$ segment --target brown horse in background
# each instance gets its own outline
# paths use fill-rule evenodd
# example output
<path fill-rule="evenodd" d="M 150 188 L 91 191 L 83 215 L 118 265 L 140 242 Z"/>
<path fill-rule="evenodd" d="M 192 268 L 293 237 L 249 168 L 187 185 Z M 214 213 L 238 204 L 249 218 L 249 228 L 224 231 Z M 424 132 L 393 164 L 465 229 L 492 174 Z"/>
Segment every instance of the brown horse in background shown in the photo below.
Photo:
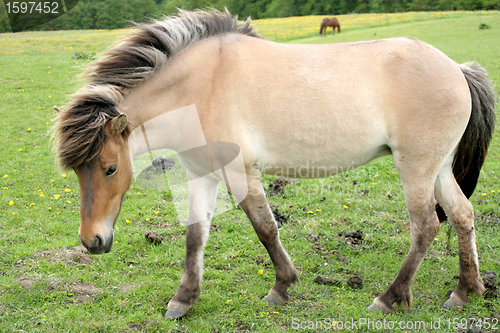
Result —
<path fill-rule="evenodd" d="M 337 28 L 339 33 L 341 32 L 341 28 L 338 19 L 335 17 L 331 17 L 333 18 L 326 18 L 321 22 L 320 29 L 320 36 L 322 36 L 326 37 L 326 31 L 329 26 L 333 27 L 333 35 L 335 32 L 335 28 Z"/>

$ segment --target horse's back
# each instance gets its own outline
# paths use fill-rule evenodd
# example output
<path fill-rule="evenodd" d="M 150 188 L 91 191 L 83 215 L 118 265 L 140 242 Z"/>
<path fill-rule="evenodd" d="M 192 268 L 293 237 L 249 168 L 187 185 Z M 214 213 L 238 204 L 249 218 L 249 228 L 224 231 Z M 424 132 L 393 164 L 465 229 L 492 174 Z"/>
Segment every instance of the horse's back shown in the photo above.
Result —
<path fill-rule="evenodd" d="M 451 116 L 460 130 L 449 130 L 449 137 L 455 137 L 467 124 L 470 101 L 467 85 L 458 65 L 437 50 L 419 41 L 403 38 L 367 42 L 314 45 L 285 45 L 264 40 L 241 36 L 223 45 L 224 61 L 216 75 L 221 83 L 214 92 L 221 104 L 211 108 L 219 111 L 219 117 L 228 117 L 232 135 L 226 139 L 240 144 L 257 163 L 271 173 L 281 170 L 286 166 L 303 166 L 306 162 L 332 166 L 342 170 L 364 164 L 372 159 L 398 149 L 406 149 L 426 137 L 436 140 L 442 139 L 441 131 Z M 207 135 L 219 139 L 227 132 L 217 127 Z M 451 149 L 447 145 L 443 150 Z"/>

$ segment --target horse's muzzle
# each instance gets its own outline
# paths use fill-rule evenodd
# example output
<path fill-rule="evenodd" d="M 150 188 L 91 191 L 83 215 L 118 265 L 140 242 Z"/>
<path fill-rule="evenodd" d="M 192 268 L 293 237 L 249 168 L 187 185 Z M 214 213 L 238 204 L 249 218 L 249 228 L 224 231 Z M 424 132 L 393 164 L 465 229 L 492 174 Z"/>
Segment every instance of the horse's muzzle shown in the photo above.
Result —
<path fill-rule="evenodd" d="M 83 241 L 80 236 L 80 238 L 82 243 L 91 255 L 92 254 L 101 254 L 110 252 L 113 244 L 114 236 L 112 233 L 110 238 L 109 236 L 108 239 L 103 239 L 103 237 L 97 234 L 91 243 L 87 243 Z"/>

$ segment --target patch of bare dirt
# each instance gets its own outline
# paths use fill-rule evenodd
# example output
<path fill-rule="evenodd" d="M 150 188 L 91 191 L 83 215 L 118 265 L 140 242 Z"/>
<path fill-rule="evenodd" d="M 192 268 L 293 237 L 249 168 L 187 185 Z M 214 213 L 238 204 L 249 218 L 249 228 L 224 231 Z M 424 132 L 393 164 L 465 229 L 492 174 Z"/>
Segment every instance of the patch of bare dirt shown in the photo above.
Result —
<path fill-rule="evenodd" d="M 309 232 L 306 236 L 306 237 L 309 241 L 313 242 L 312 246 L 316 253 L 318 253 L 322 254 L 324 258 L 329 255 L 336 255 L 338 260 L 345 263 L 346 264 L 350 263 L 350 259 L 344 256 L 337 250 L 327 250 L 323 245 L 322 247 L 321 240 L 324 239 L 328 240 L 327 239 L 325 235 L 321 233 L 317 234 L 316 234 Z"/>
<path fill-rule="evenodd" d="M 363 231 L 359 229 L 358 230 L 349 232 L 350 231 L 340 232 L 338 234 L 339 236 L 344 238 L 346 245 L 350 245 L 354 246 L 361 245 L 363 242 Z"/>
<path fill-rule="evenodd" d="M 129 323 L 128 326 L 130 330 L 135 330 L 140 332 L 147 331 L 149 327 L 155 326 L 158 324 L 154 321 L 143 321 L 145 322 L 133 323 Z"/>
<path fill-rule="evenodd" d="M 121 285 L 114 288 L 116 288 L 118 293 L 127 293 L 135 289 L 141 285 L 137 284 L 123 284 L 125 285 Z"/>
<path fill-rule="evenodd" d="M 354 275 L 347 280 L 347 283 L 351 288 L 356 289 L 362 288 L 363 284 L 363 282 L 362 278 L 358 275 Z"/>
<path fill-rule="evenodd" d="M 269 185 L 269 192 L 271 196 L 280 196 L 284 195 L 284 189 L 287 184 L 290 183 L 290 180 L 285 178 L 277 178 L 270 184 Z"/>
<path fill-rule="evenodd" d="M 486 289 L 486 291 L 483 296 L 485 299 L 488 298 L 496 298 L 498 295 L 498 289 L 496 281 L 497 273 L 493 271 L 487 270 L 486 270 L 484 275 L 482 277 L 483 282 Z"/>
<path fill-rule="evenodd" d="M 159 232 L 153 231 L 147 231 L 144 235 L 147 241 L 156 245 L 162 244 L 161 243 L 164 238 L 157 233 Z"/>
<path fill-rule="evenodd" d="M 325 285 L 339 286 L 341 285 L 341 281 L 335 279 L 324 277 L 318 275 L 314 280 L 315 283 Z"/>
<path fill-rule="evenodd" d="M 34 278 L 20 278 L 18 282 L 21 287 L 24 288 L 28 288 L 32 286 L 37 282 L 38 282 L 38 279 Z"/>
<path fill-rule="evenodd" d="M 39 251 L 35 252 L 27 259 L 22 259 L 18 261 L 15 265 L 17 267 L 28 267 L 32 265 L 40 260 L 46 260 L 49 262 L 63 262 L 67 264 L 79 264 L 86 265 L 95 260 L 96 259 L 91 259 L 85 247 L 80 245 L 81 246 L 76 246 L 71 249 L 62 249 Z"/>
<path fill-rule="evenodd" d="M 103 290 L 96 287 L 90 283 L 82 283 L 80 279 L 69 283 L 58 281 L 60 280 L 55 280 L 49 284 L 48 289 L 51 291 L 61 291 L 68 290 L 72 292 L 72 297 L 76 303 L 93 302 L 95 294 L 100 292 Z"/>
<path fill-rule="evenodd" d="M 272 212 L 278 228 L 281 228 L 283 224 L 288 222 L 289 220 L 289 216 L 286 216 L 280 213 L 277 208 L 272 208 Z"/>
<path fill-rule="evenodd" d="M 479 215 L 476 219 L 478 225 L 484 225 L 497 226 L 500 222 L 500 212 L 494 211 L 490 211 L 492 212 L 483 213 Z"/>

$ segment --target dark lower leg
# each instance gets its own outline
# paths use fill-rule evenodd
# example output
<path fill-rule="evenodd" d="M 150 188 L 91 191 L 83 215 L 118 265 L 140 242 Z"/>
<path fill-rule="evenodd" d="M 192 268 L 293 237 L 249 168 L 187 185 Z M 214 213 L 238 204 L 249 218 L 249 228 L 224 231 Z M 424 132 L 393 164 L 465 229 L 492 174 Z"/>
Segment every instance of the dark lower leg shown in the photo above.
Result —
<path fill-rule="evenodd" d="M 469 303 L 468 294 L 471 293 L 481 296 L 485 290 L 479 271 L 477 256 L 477 252 L 475 244 L 475 233 L 473 227 L 468 228 L 458 227 L 457 230 L 459 250 L 459 282 L 456 289 L 444 305 L 447 308 L 452 309 Z"/>
<path fill-rule="evenodd" d="M 284 249 L 279 239 L 279 234 L 277 226 L 271 211 L 267 203 L 266 197 L 262 194 L 257 196 L 253 196 L 249 195 L 245 200 L 239 203 L 251 221 L 259 239 L 265 247 L 269 254 L 275 269 L 276 281 L 269 294 L 265 299 L 273 303 L 285 303 L 289 301 L 289 297 L 286 289 L 293 283 L 297 281 L 297 277 L 295 269 L 288 255 Z"/>
<path fill-rule="evenodd" d="M 412 301 L 411 285 L 418 270 L 439 228 L 439 222 L 434 211 L 428 211 L 427 218 L 413 219 L 411 229 L 411 237 L 412 245 L 408 254 L 398 274 L 387 290 L 379 297 L 378 297 L 369 308 L 371 310 L 379 310 L 383 312 L 391 312 L 394 310 L 392 306 L 395 302 L 397 306 L 411 309 Z"/>
<path fill-rule="evenodd" d="M 186 239 L 186 256 L 184 262 L 184 269 L 179 288 L 174 296 L 169 303 L 167 312 L 164 317 L 171 319 L 179 318 L 185 315 L 199 296 L 201 288 L 202 275 L 203 269 L 203 252 L 208 236 L 208 232 L 210 225 L 210 221 L 204 221 L 194 224 L 188 225 Z"/>

